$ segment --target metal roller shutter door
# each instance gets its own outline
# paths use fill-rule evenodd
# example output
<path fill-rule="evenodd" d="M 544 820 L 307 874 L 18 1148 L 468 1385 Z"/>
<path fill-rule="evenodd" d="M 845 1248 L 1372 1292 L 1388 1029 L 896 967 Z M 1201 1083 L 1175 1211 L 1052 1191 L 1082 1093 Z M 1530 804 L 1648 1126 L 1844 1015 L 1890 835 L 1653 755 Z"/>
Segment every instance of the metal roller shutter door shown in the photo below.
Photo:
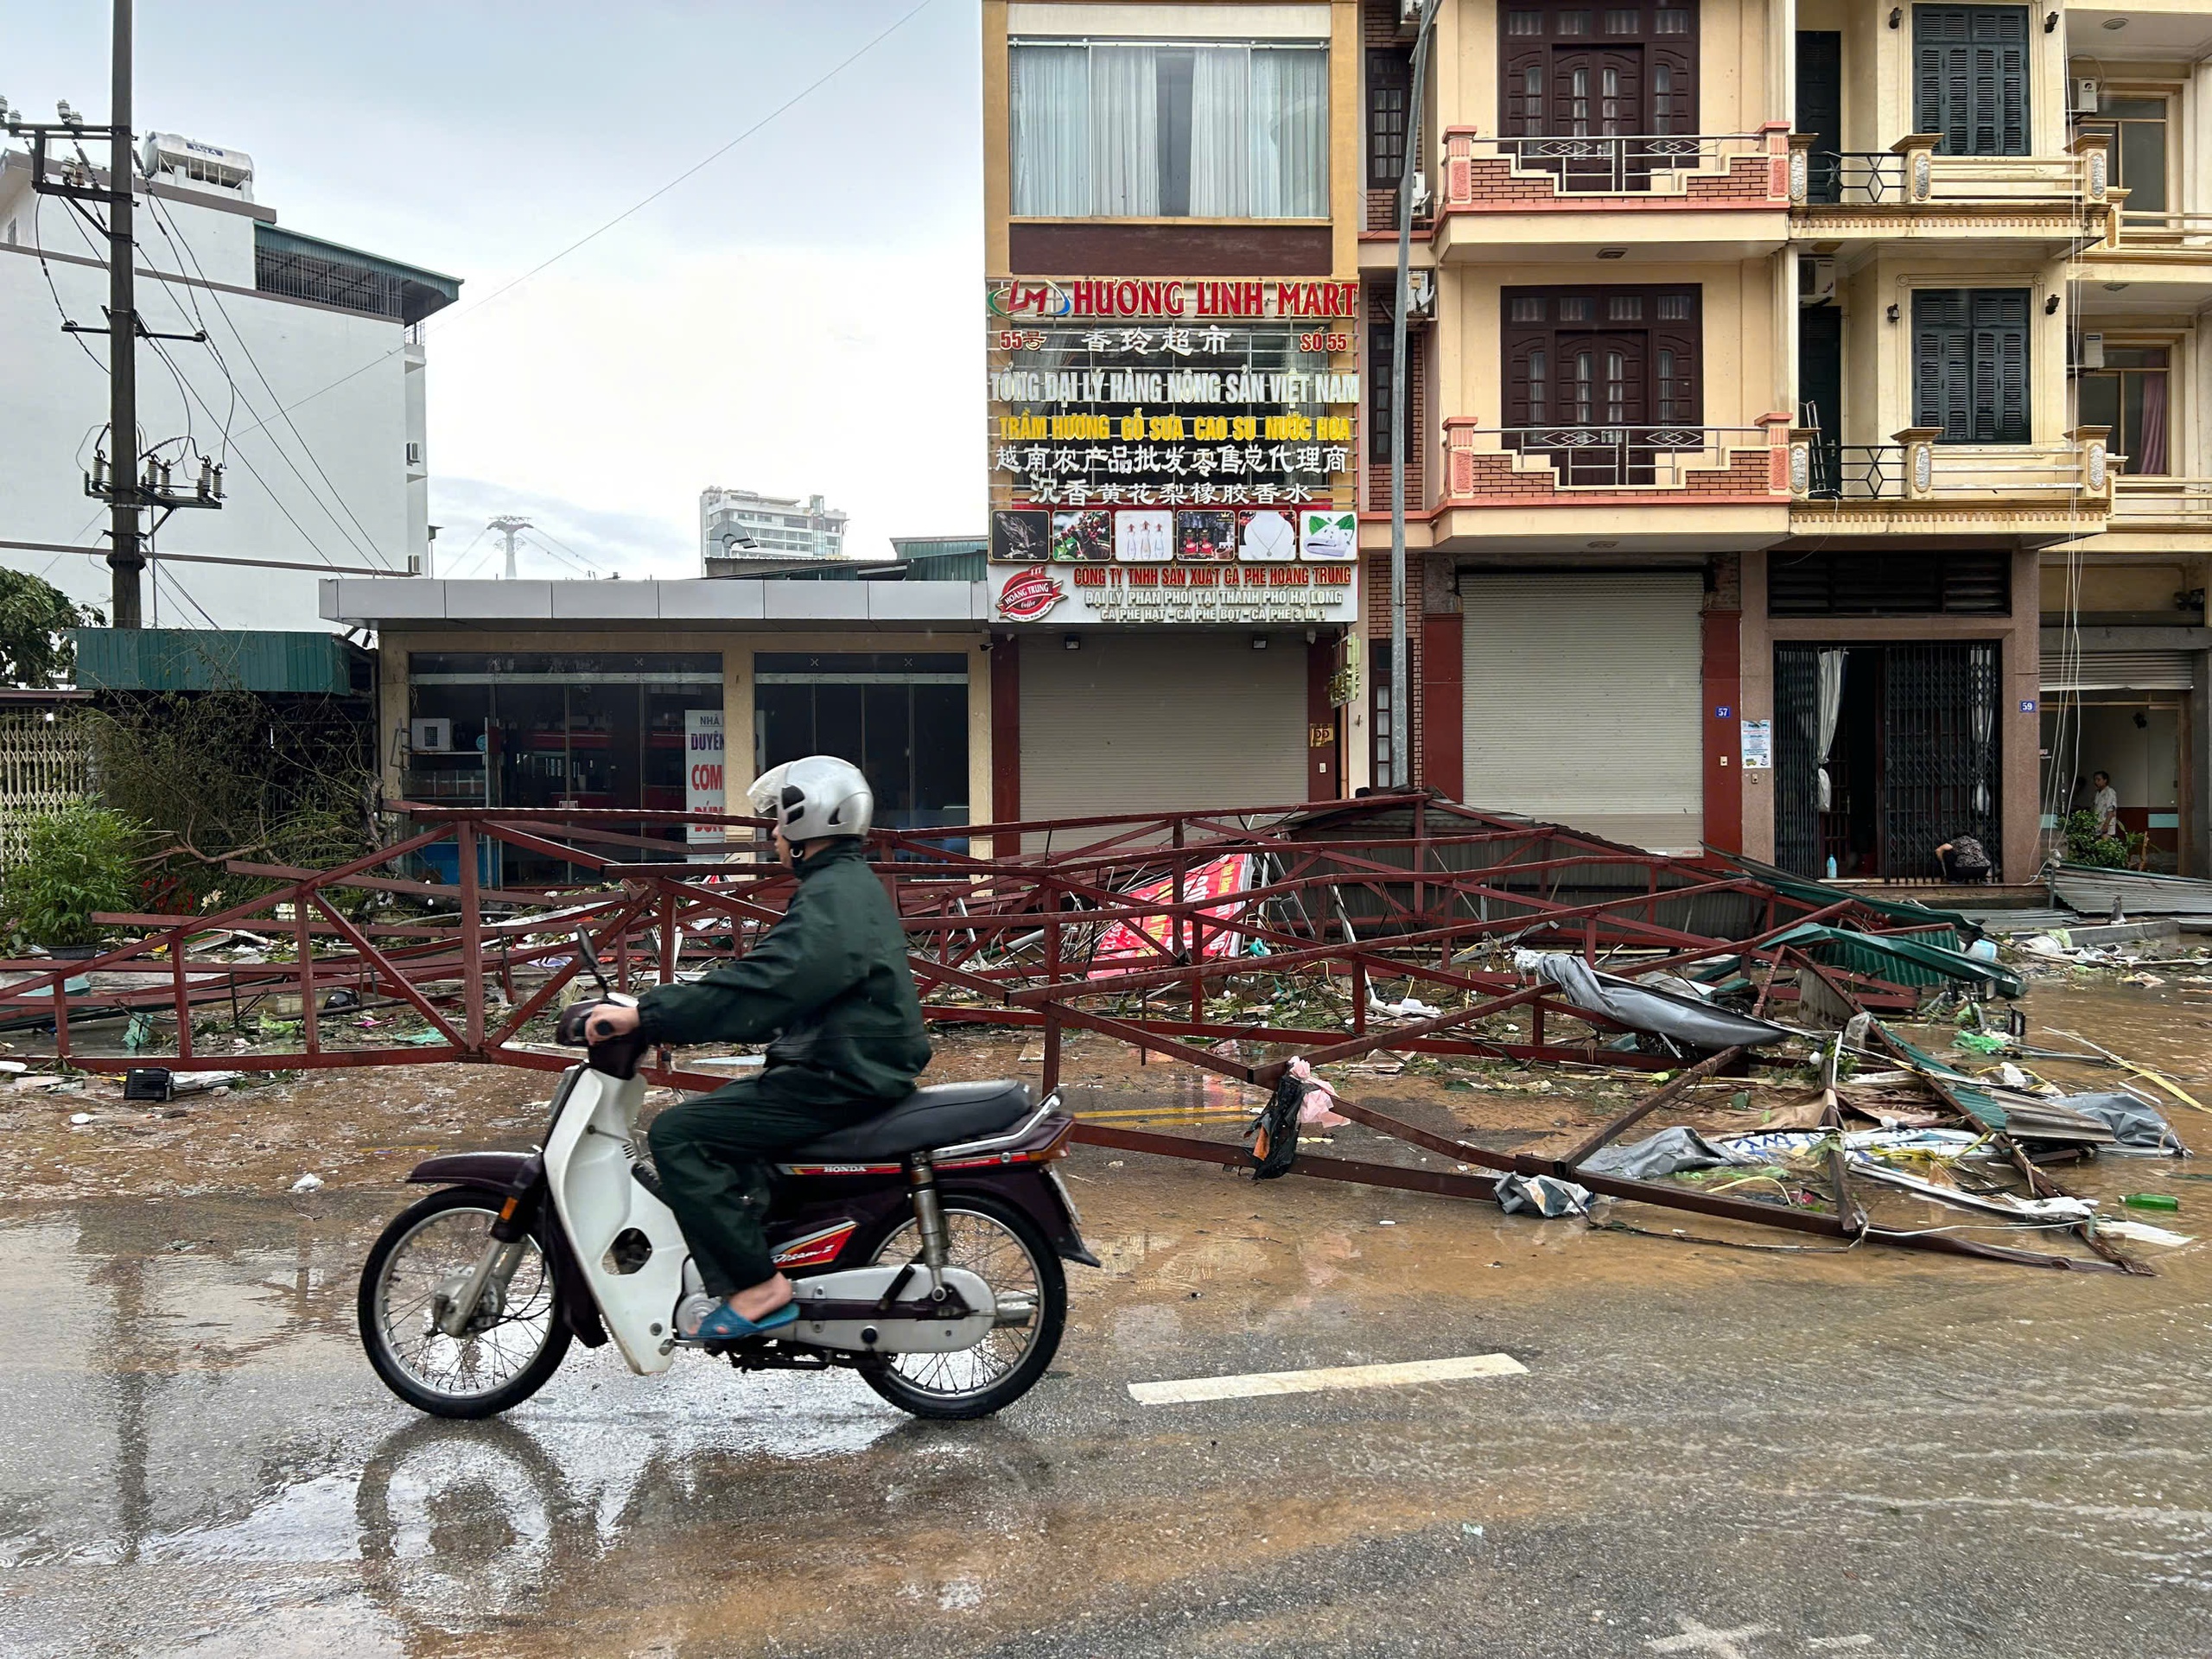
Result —
<path fill-rule="evenodd" d="M 2145 651 L 2082 652 L 2070 660 L 2063 654 L 2045 655 L 2041 664 L 2041 685 L 2044 691 L 2120 690 L 2189 690 L 2193 683 L 2194 653 L 2185 651 Z"/>
<path fill-rule="evenodd" d="M 1702 833 L 1700 575 L 1694 572 L 1560 573 L 1528 575 L 1461 575 L 1465 664 L 1465 796 L 1469 804 L 1526 814 L 1656 851 L 1694 851 Z"/>
<path fill-rule="evenodd" d="M 1020 816 L 1029 820 L 1087 815 L 1294 803 L 1306 798 L 1306 652 L 1284 639 L 1255 652 L 1246 635 L 1102 634 L 1086 631 L 1078 651 L 1066 651 L 1058 634 L 1022 639 L 1020 670 Z"/>

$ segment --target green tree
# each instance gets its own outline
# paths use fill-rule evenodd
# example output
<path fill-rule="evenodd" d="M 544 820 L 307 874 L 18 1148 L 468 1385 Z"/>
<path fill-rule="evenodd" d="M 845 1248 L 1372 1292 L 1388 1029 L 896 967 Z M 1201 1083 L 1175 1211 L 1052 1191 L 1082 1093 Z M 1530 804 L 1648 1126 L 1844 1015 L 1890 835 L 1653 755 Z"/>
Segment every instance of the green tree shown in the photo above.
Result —
<path fill-rule="evenodd" d="M 96 943 L 101 931 L 93 913 L 130 910 L 137 894 L 142 836 L 139 825 L 118 812 L 80 802 L 48 815 L 30 830 L 26 854 L 0 877 L 0 928 L 46 947 L 80 947 Z"/>
<path fill-rule="evenodd" d="M 64 631 L 79 626 L 105 626 L 105 617 L 93 608 L 77 606 L 62 593 L 38 577 L 21 571 L 0 569 L 0 684 L 37 689 L 60 683 L 73 670 L 73 648 Z"/>

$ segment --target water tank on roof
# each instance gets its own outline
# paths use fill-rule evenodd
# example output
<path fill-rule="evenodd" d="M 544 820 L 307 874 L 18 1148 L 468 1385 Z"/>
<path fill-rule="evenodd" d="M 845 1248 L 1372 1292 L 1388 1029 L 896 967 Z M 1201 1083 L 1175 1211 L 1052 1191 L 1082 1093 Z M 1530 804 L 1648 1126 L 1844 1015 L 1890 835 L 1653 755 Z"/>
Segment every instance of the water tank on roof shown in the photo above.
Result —
<path fill-rule="evenodd" d="M 155 132 L 148 134 L 141 145 L 141 169 L 149 180 L 188 188 L 232 191 L 250 201 L 254 169 L 251 156 L 244 152 L 207 143 L 175 133 Z"/>

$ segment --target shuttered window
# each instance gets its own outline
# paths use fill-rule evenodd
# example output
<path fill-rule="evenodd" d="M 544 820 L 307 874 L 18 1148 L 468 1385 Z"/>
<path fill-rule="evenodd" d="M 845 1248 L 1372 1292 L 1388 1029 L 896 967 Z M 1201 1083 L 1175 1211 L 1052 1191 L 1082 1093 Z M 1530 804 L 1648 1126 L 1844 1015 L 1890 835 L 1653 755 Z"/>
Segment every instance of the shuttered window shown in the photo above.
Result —
<path fill-rule="evenodd" d="M 1915 125 L 1920 132 L 1942 134 L 1938 153 L 1967 156 L 2022 156 L 2029 152 L 2029 10 L 2018 7 L 1921 5 L 1915 8 Z"/>
<path fill-rule="evenodd" d="M 2028 350 L 2031 296 L 2026 289 L 1919 289 L 1913 296 L 1915 423 L 1941 429 L 1940 442 L 1949 443 L 2024 443 L 2030 441 Z"/>
<path fill-rule="evenodd" d="M 2011 553 L 2003 550 L 1951 550 L 1855 549 L 1846 551 L 1821 550 L 1772 556 L 1768 572 L 1768 613 L 1770 617 L 1892 616 L 1935 614 L 2005 615 L 2011 611 Z"/>

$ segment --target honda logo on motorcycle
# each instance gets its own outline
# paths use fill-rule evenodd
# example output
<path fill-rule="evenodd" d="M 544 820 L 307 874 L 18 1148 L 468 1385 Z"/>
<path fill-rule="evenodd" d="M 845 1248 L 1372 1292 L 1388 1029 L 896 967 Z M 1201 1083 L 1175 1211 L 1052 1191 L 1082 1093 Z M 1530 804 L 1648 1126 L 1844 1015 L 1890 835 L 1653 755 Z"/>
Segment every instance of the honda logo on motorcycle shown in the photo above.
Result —
<path fill-rule="evenodd" d="M 1001 618 L 1020 621 L 1039 620 L 1065 597 L 1065 589 L 1059 581 L 1039 569 L 1017 572 L 1007 579 L 996 601 L 996 609 Z"/>

